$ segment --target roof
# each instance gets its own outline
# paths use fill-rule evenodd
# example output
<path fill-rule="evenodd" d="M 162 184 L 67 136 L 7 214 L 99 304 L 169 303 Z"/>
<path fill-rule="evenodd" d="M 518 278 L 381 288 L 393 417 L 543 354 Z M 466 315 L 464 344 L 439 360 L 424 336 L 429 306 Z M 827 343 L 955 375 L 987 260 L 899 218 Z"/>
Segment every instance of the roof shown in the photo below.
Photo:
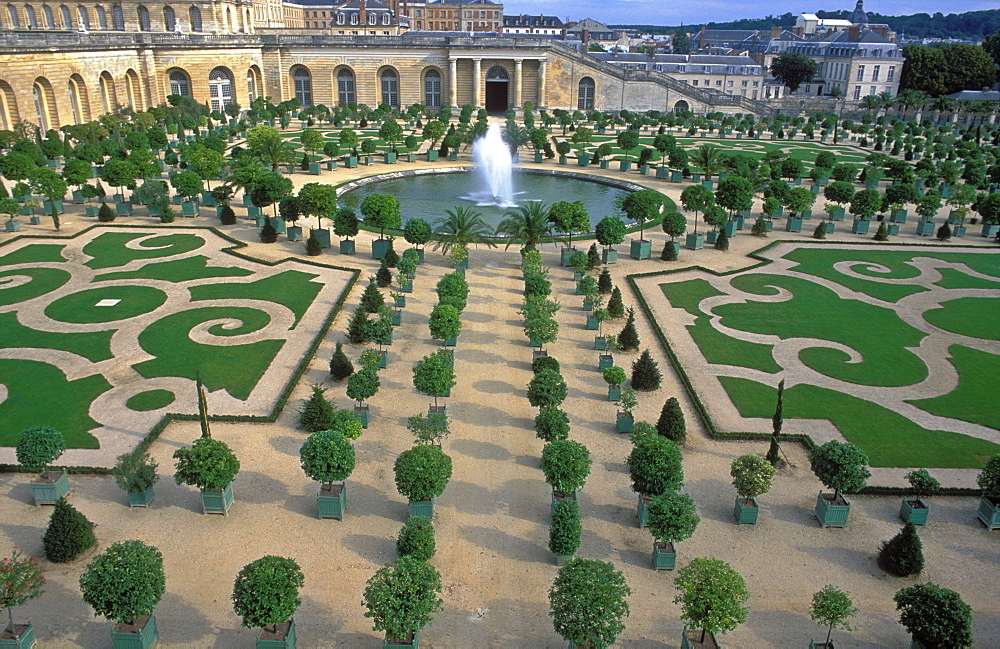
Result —
<path fill-rule="evenodd" d="M 471 5 L 496 5 L 501 4 L 490 0 L 437 0 L 433 3 L 428 3 L 428 6 L 432 4 L 448 4 Z"/>
<path fill-rule="evenodd" d="M 995 101 L 1000 101 L 1000 91 L 985 91 L 964 90 L 948 95 L 949 98 L 964 101 L 978 101 L 982 100 Z"/>
<path fill-rule="evenodd" d="M 543 27 L 562 28 L 563 24 L 562 20 L 556 16 L 536 15 L 529 15 L 522 14 L 518 15 L 503 15 L 503 22 L 504 26 L 517 27 Z"/>
<path fill-rule="evenodd" d="M 569 31 L 578 32 L 585 30 L 592 32 L 611 32 L 615 31 L 605 24 L 586 18 L 569 28 Z"/>

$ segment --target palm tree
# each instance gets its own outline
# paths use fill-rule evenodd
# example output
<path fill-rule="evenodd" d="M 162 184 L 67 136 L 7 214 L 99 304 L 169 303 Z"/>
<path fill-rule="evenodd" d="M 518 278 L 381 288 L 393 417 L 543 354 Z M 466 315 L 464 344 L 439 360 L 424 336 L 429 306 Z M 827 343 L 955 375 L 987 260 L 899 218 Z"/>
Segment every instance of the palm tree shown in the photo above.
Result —
<path fill-rule="evenodd" d="M 526 128 L 518 125 L 512 121 L 508 121 L 502 135 L 510 150 L 512 155 L 516 154 L 519 148 L 531 142 L 531 138 L 530 134 Z"/>
<path fill-rule="evenodd" d="M 491 233 L 481 214 L 471 207 L 458 206 L 446 211 L 447 217 L 435 223 L 434 228 L 436 239 L 433 245 L 435 250 L 440 250 L 447 255 L 454 247 L 458 246 L 467 250 L 470 244 L 484 244 L 491 248 L 497 246 L 489 237 Z"/>
<path fill-rule="evenodd" d="M 711 144 L 704 144 L 695 149 L 691 157 L 691 163 L 700 168 L 704 176 L 708 178 L 718 173 L 722 167 L 723 159 L 721 147 Z"/>
<path fill-rule="evenodd" d="M 261 143 L 261 147 L 256 152 L 261 162 L 271 165 L 273 171 L 278 172 L 280 165 L 287 165 L 294 162 L 294 146 L 281 139 L 268 139 Z"/>
<path fill-rule="evenodd" d="M 863 110 L 874 112 L 880 109 L 883 105 L 881 97 L 878 95 L 866 95 L 861 99 L 860 106 Z"/>
<path fill-rule="evenodd" d="M 552 234 L 552 223 L 548 220 L 549 214 L 549 207 L 540 201 L 530 201 L 528 204 L 508 211 L 504 214 L 504 218 L 496 227 L 495 234 L 509 237 L 505 249 L 509 249 L 514 242 L 521 242 L 526 249 L 534 249 L 541 239 Z"/>
<path fill-rule="evenodd" d="M 742 177 L 746 179 L 751 183 L 754 193 L 758 194 L 762 193 L 769 183 L 771 179 L 769 175 L 762 172 L 760 165 L 754 165 L 743 156 L 734 157 L 734 161 L 731 168 L 732 175 Z"/>
<path fill-rule="evenodd" d="M 474 141 L 486 135 L 489 125 L 486 120 L 469 123 L 461 132 L 460 137 L 462 143 L 466 148 L 471 145 Z"/>

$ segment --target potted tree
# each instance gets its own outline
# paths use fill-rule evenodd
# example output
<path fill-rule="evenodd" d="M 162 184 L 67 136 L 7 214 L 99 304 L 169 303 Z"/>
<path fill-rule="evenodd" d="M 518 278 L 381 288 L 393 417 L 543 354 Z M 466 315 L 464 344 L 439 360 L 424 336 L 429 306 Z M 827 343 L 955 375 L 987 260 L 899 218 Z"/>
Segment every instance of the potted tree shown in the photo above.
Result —
<path fill-rule="evenodd" d="M 610 562 L 588 559 L 574 558 L 560 568 L 549 593 L 550 611 L 556 633 L 569 642 L 571 648 L 588 649 L 610 646 L 624 629 L 623 619 L 630 613 L 627 598 L 631 593 L 623 575 Z"/>
<path fill-rule="evenodd" d="M 684 483 L 681 453 L 675 443 L 659 435 L 643 435 L 633 438 L 634 446 L 626 461 L 629 470 L 633 491 L 638 495 L 637 514 L 640 528 L 645 527 L 648 521 L 648 504 L 655 497 L 668 491 L 677 491 Z"/>
<path fill-rule="evenodd" d="M 461 330 L 461 316 L 459 310 L 454 306 L 450 304 L 438 304 L 432 310 L 429 317 L 429 327 L 432 339 L 443 341 L 445 346 L 454 346 L 457 342 L 457 337 Z"/>
<path fill-rule="evenodd" d="M 158 465 L 150 456 L 148 452 L 139 453 L 133 452 L 118 456 L 117 461 L 112 473 L 118 487 L 127 493 L 130 507 L 148 507 L 154 497 L 153 486 L 159 478 L 156 472 Z"/>
<path fill-rule="evenodd" d="M 365 616 L 373 620 L 373 630 L 384 633 L 384 648 L 404 648 L 417 649 L 419 631 L 433 620 L 432 615 L 443 609 L 443 602 L 440 597 L 441 587 L 441 577 L 437 570 L 427 562 L 411 556 L 402 556 L 394 563 L 379 569 L 367 582 L 362 601 L 366 608 Z"/>
<path fill-rule="evenodd" d="M 925 468 L 910 472 L 905 476 L 911 486 L 912 496 L 902 498 L 899 516 L 905 522 L 910 522 L 916 525 L 926 525 L 929 512 L 929 506 L 923 499 L 940 491 L 941 487 L 940 482 L 931 476 Z"/>
<path fill-rule="evenodd" d="M 651 189 L 643 189 L 628 194 L 622 202 L 621 209 L 631 221 L 640 225 L 639 239 L 633 239 L 630 244 L 630 253 L 633 258 L 640 260 L 650 258 L 652 241 L 644 239 L 644 230 L 645 222 L 656 218 L 666 202 L 666 197 L 659 192 Z"/>
<path fill-rule="evenodd" d="M 626 231 L 626 227 L 624 222 L 620 217 L 610 216 L 601 220 L 595 227 L 595 235 L 599 244 L 605 247 L 602 253 L 601 261 L 605 264 L 613 264 L 617 262 L 618 252 L 612 247 L 623 242 Z"/>
<path fill-rule="evenodd" d="M 1000 529 L 1000 455 L 995 455 L 989 461 L 977 477 L 977 483 L 982 491 L 982 495 L 976 517 L 990 530 Z"/>
<path fill-rule="evenodd" d="M 361 421 L 363 428 L 367 429 L 370 419 L 370 407 L 363 402 L 375 395 L 380 388 L 380 380 L 375 367 L 367 366 L 348 377 L 346 392 L 348 397 L 358 402 L 354 409 L 355 416 Z"/>
<path fill-rule="evenodd" d="M 176 460 L 174 477 L 177 484 L 186 484 L 197 487 L 201 492 L 203 514 L 220 513 L 226 516 L 233 501 L 233 491 L 232 482 L 240 468 L 239 460 L 225 443 L 209 437 L 201 437 L 193 443 L 192 448 L 178 448 L 172 456 Z"/>
<path fill-rule="evenodd" d="M 866 454 L 854 444 L 832 440 L 821 446 L 815 447 L 810 453 L 809 460 L 813 472 L 826 487 L 835 490 L 833 494 L 819 493 L 815 511 L 816 516 L 822 527 L 846 527 L 851 505 L 841 494 L 845 491 L 853 493 L 862 489 L 871 473 L 867 468 L 868 462 Z"/>
<path fill-rule="evenodd" d="M 396 547 L 397 557 L 409 556 L 425 562 L 434 556 L 436 549 L 434 528 L 431 520 L 421 516 L 415 516 L 407 519 L 396 540 Z"/>
<path fill-rule="evenodd" d="M 749 597 L 744 578 L 724 561 L 712 558 L 695 558 L 690 564 L 679 570 L 674 582 L 676 588 L 679 592 L 673 601 L 681 606 L 680 618 L 701 631 L 685 629 L 682 636 L 681 649 L 709 648 L 719 648 L 715 634 L 731 631 L 744 622 L 748 612 L 745 605 Z"/>
<path fill-rule="evenodd" d="M 562 566 L 572 559 L 580 544 L 582 527 L 580 520 L 579 504 L 576 499 L 566 498 L 554 504 L 551 514 L 552 518 L 550 529 L 548 548 L 556 557 L 556 566 Z"/>
<path fill-rule="evenodd" d="M 350 238 L 357 235 L 359 231 L 359 222 L 353 210 L 346 208 L 340 208 L 336 213 L 333 220 L 333 229 L 335 235 L 342 238 L 339 245 L 341 254 L 353 254 L 355 251 L 355 241 Z M 329 246 L 331 243 L 327 240 L 325 247 Z M 329 240 L 329 234 L 327 230 L 326 234 Z"/>
<path fill-rule="evenodd" d="M 25 430 L 20 433 L 15 451 L 17 460 L 23 467 L 38 470 L 39 476 L 30 482 L 35 505 L 54 504 L 69 492 L 68 472 L 64 470 L 60 471 L 48 470 L 46 467 L 59 458 L 66 449 L 65 440 L 60 432 L 48 426 L 37 426 Z"/>
<path fill-rule="evenodd" d="M 432 233 L 431 227 L 427 221 L 422 218 L 415 217 L 407 219 L 404 229 L 404 239 L 413 246 L 418 257 L 416 262 L 421 263 L 424 261 L 424 250 L 420 247 L 427 243 L 431 239 Z M 429 156 L 432 151 L 428 151 Z M 435 155 L 438 152 L 434 151 Z"/>
<path fill-rule="evenodd" d="M 429 408 L 428 414 L 446 414 L 446 406 L 438 406 L 438 397 L 448 397 L 456 382 L 456 377 L 453 365 L 453 359 L 450 350 L 439 350 L 433 354 L 426 356 L 415 364 L 413 370 L 413 384 L 418 391 L 434 398 L 434 405 Z"/>
<path fill-rule="evenodd" d="M 613 366 L 603 370 L 602 375 L 608 386 L 608 401 L 619 401 L 621 398 L 621 384 L 624 383 L 627 377 L 624 369 L 618 366 Z"/>
<path fill-rule="evenodd" d="M 293 649 L 296 645 L 294 614 L 301 602 L 298 591 L 304 585 L 304 576 L 297 562 L 290 558 L 267 555 L 248 564 L 240 570 L 234 583 L 232 598 L 234 610 L 241 618 L 243 626 L 249 628 L 262 627 L 256 643 L 256 649 Z"/>
<path fill-rule="evenodd" d="M 452 474 L 452 459 L 435 445 L 419 444 L 398 455 L 394 465 L 395 481 L 398 492 L 409 499 L 409 515 L 433 519 L 434 500 L 443 493 Z"/>
<path fill-rule="evenodd" d="M 342 520 L 346 509 L 346 485 L 343 481 L 347 479 L 355 468 L 355 454 L 353 446 L 340 430 L 323 430 L 310 435 L 300 449 L 300 460 L 302 468 L 308 477 L 321 483 L 321 487 L 317 496 L 318 517 Z M 351 415 L 352 423 L 357 423 L 356 419 Z"/>
<path fill-rule="evenodd" d="M 647 525 L 654 538 L 652 561 L 655 570 L 674 570 L 676 563 L 676 550 L 673 544 L 687 539 L 693 535 L 700 521 L 693 499 L 689 495 L 671 491 L 666 491 L 651 499 L 647 506 Z"/>
<path fill-rule="evenodd" d="M 832 629 L 839 628 L 848 631 L 853 630 L 847 620 L 857 614 L 858 609 L 854 607 L 849 594 L 831 585 L 826 585 L 813 595 L 810 616 L 813 621 L 829 630 L 826 639 L 823 643 L 810 642 L 810 649 L 837 649 L 831 639 Z"/>
<path fill-rule="evenodd" d="M 6 609 L 8 614 L 8 623 L 0 633 L 0 647 L 9 647 L 15 649 L 31 649 L 35 643 L 35 632 L 31 622 L 14 624 L 12 614 L 12 609 L 40 596 L 45 579 L 38 560 L 32 557 L 25 557 L 15 549 L 10 557 L 6 557 L 0 560 L 0 608 Z"/>
<path fill-rule="evenodd" d="M 137 540 L 130 540 L 113 544 L 89 563 L 80 579 L 80 587 L 84 600 L 98 614 L 117 623 L 111 635 L 114 649 L 149 649 L 157 644 L 159 637 L 153 610 L 164 594 L 165 584 L 162 555 L 158 549 Z"/>
<path fill-rule="evenodd" d="M 451 434 L 447 415 L 443 413 L 426 415 L 422 413 L 407 418 L 407 428 L 414 436 L 416 443 L 421 444 L 432 444 L 441 449 L 444 438 Z"/>
<path fill-rule="evenodd" d="M 545 477 L 546 482 L 552 489 L 552 497 L 551 504 L 553 511 L 557 502 L 566 499 L 576 499 L 576 491 L 583 487 L 590 472 L 592 460 L 588 450 L 582 443 L 565 439 L 548 442 L 543 449 L 540 461 L 540 467 Z"/>
<path fill-rule="evenodd" d="M 634 423 L 634 417 L 632 411 L 638 404 L 634 389 L 630 386 L 619 389 L 618 410 L 616 417 L 616 432 L 621 433 L 631 433 Z"/>
<path fill-rule="evenodd" d="M 535 407 L 542 408 L 556 408 L 564 401 L 568 393 L 566 382 L 557 370 L 549 368 L 543 368 L 533 374 L 528 386 L 527 395 L 530 404 Z"/>
<path fill-rule="evenodd" d="M 893 598 L 900 613 L 900 622 L 912 636 L 911 649 L 964 649 L 973 646 L 972 623 L 972 609 L 956 592 L 929 582 L 903 588 L 895 594 Z"/>
<path fill-rule="evenodd" d="M 399 228 L 401 224 L 400 205 L 397 197 L 387 194 L 374 193 L 365 197 L 361 204 L 360 209 L 365 225 L 379 230 L 379 238 L 372 242 L 372 259 L 382 259 L 390 247 L 390 241 L 384 237 L 384 229 L 389 228 Z"/>
<path fill-rule="evenodd" d="M 734 515 L 738 525 L 745 524 L 755 525 L 758 518 L 759 506 L 755 499 L 758 496 L 766 493 L 770 490 L 775 472 L 774 466 L 763 457 L 755 454 L 746 454 L 735 459 L 731 465 L 731 471 L 732 483 L 739 496 L 743 497 L 743 503 L 738 497 L 735 502 Z"/>

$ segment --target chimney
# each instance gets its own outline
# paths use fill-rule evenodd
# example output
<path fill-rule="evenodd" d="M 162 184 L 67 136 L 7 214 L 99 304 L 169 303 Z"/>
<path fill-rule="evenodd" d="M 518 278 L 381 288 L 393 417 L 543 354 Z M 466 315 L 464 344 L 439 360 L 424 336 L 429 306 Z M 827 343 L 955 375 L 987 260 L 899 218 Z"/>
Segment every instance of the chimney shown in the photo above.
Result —
<path fill-rule="evenodd" d="M 699 40 L 699 44 L 698 49 L 704 49 L 705 45 L 705 25 L 702 25 L 700 31 Z"/>
<path fill-rule="evenodd" d="M 848 30 L 848 40 L 854 42 L 859 41 L 861 28 L 860 25 L 852 25 Z"/>
<path fill-rule="evenodd" d="M 780 37 L 783 30 L 781 26 L 772 26 L 770 29 L 770 39 L 775 39 Z"/>
<path fill-rule="evenodd" d="M 584 46 L 589 46 L 590 35 L 589 30 L 583 29 L 581 32 L 581 38 Z"/>
<path fill-rule="evenodd" d="M 366 24 L 367 20 L 366 11 L 366 0 L 359 0 L 359 7 L 358 16 L 359 24 L 362 25 Z"/>

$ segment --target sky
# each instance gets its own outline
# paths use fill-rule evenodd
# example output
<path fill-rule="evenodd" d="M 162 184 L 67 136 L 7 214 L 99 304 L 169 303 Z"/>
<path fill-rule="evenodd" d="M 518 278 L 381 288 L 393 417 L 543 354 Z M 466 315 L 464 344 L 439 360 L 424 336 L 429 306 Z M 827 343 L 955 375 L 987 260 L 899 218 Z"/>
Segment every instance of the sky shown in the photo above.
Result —
<path fill-rule="evenodd" d="M 788 12 L 798 15 L 804 12 L 847 10 L 853 10 L 857 0 L 769 0 L 765 2 L 746 0 L 695 0 L 687 2 L 672 0 L 503 0 L 505 15 L 511 15 L 520 13 L 554 15 L 562 19 L 580 20 L 587 17 L 609 24 L 641 24 L 662 25 L 695 24 L 711 21 L 721 22 L 746 18 L 762 18 L 769 14 L 775 16 Z M 864 9 L 887 15 L 905 15 L 917 13 L 959 13 L 1000 8 L 999 0 L 865 0 Z"/>

